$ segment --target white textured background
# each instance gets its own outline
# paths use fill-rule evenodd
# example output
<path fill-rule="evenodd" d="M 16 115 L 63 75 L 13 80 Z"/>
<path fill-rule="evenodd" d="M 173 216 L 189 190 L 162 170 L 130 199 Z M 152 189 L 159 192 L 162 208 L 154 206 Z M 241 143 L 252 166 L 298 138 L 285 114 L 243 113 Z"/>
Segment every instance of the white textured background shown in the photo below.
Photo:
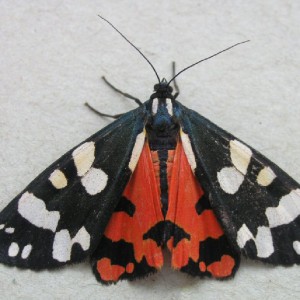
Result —
<path fill-rule="evenodd" d="M 100 12 L 123 31 L 148 57 L 156 67 L 160 75 L 170 78 L 170 62 L 176 59 L 179 69 L 235 43 L 249 38 L 251 42 L 204 63 L 185 73 L 178 79 L 181 89 L 180 101 L 194 109 L 256 148 L 278 164 L 300 182 L 300 126 L 299 122 L 300 104 L 300 0 L 207 1 L 187 0 L 142 0 L 138 1 L 120 0 L 43 1 L 1 0 L 0 5 L 0 80 L 0 209 L 4 206 L 49 164 L 69 149 L 106 125 L 111 120 L 97 117 L 82 105 L 86 100 L 100 110 L 109 113 L 119 113 L 135 108 L 134 104 L 114 93 L 99 79 L 103 74 L 120 88 L 145 100 L 151 94 L 155 78 L 151 70 L 139 55 L 106 24 L 96 16 Z M 0 266 L 0 299 L 7 299 L 227 299 L 300 299 L 300 267 L 276 268 L 242 260 L 241 267 L 233 281 L 198 280 L 171 270 L 167 262 L 161 273 L 133 283 L 123 282 L 111 287 L 104 287 L 96 282 L 88 264 L 84 263 L 55 271 L 35 272 Z"/>

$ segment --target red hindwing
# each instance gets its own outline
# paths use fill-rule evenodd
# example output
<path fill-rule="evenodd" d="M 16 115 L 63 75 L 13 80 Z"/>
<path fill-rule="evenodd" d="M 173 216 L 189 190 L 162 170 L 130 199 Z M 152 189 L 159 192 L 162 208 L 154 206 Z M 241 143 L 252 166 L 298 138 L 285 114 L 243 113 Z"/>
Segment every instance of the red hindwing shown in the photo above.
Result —
<path fill-rule="evenodd" d="M 134 272 L 135 265 L 141 263 L 144 257 L 148 266 L 159 270 L 163 264 L 163 256 L 161 247 L 152 239 L 143 239 L 144 234 L 159 222 L 163 220 L 160 204 L 160 198 L 148 143 L 146 142 L 135 170 L 122 195 L 134 205 L 135 209 L 133 216 L 128 215 L 126 212 L 120 211 L 114 212 L 105 231 L 104 236 L 113 242 L 123 241 L 133 245 L 133 261 L 128 261 L 127 267 L 131 262 L 130 273 Z M 126 266 L 114 265 L 109 261 L 104 257 L 97 261 L 97 269 L 102 280 L 107 281 L 117 281 L 124 273 L 128 271 Z"/>
<path fill-rule="evenodd" d="M 175 150 L 169 150 L 167 164 L 169 192 L 168 210 L 165 219 L 162 214 L 160 198 L 159 158 L 156 151 L 151 153 L 148 143 L 146 142 L 135 170 L 123 193 L 123 197 L 134 207 L 134 211 L 131 215 L 127 210 L 118 209 L 114 212 L 105 231 L 103 240 L 96 251 L 96 270 L 102 282 L 115 282 L 122 278 L 133 278 L 142 276 L 161 268 L 163 264 L 162 246 L 165 242 L 172 255 L 172 267 L 193 275 L 206 275 L 221 278 L 232 276 L 238 264 L 239 258 L 232 250 L 202 188 L 192 171 L 185 154 L 180 139 Z M 163 242 L 159 242 L 153 235 L 168 237 Z M 167 224 L 172 226 L 157 226 Z"/>

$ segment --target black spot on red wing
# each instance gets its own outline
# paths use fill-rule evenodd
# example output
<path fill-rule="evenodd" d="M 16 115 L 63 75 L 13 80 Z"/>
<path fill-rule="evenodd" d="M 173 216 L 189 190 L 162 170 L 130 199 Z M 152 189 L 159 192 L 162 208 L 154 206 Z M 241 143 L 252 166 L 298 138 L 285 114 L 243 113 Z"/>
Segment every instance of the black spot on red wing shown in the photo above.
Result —
<path fill-rule="evenodd" d="M 198 276 L 202 277 L 203 276 L 212 277 L 211 273 L 207 271 L 201 272 L 199 268 L 199 263 L 202 262 L 207 266 L 215 262 L 219 262 L 221 260 L 222 256 L 227 255 L 234 259 L 236 265 L 233 267 L 231 275 L 227 276 L 228 278 L 233 276 L 237 270 L 239 266 L 240 260 L 240 254 L 235 251 L 230 245 L 225 235 L 224 235 L 217 239 L 208 238 L 204 241 L 200 242 L 199 253 L 199 261 L 195 262 L 190 258 L 188 264 L 179 270 L 193 276 Z"/>
<path fill-rule="evenodd" d="M 199 252 L 200 252 L 200 256 L 199 260 L 204 262 L 208 265 L 221 259 L 222 255 L 229 255 L 233 257 L 239 257 L 229 244 L 228 240 L 225 235 L 224 235 L 217 239 L 215 239 L 209 238 L 204 241 L 200 243 L 200 247 Z"/>
<path fill-rule="evenodd" d="M 135 260 L 134 253 L 134 249 L 132 243 L 128 243 L 123 240 L 117 241 L 119 242 L 114 242 L 104 236 L 101 240 L 100 244 L 92 255 L 91 260 L 92 268 L 97 280 L 105 284 L 110 284 L 116 282 L 109 281 L 109 282 L 102 280 L 97 269 L 97 261 L 103 258 L 110 258 L 112 265 L 117 265 L 121 266 L 125 268 L 129 263 L 133 263 L 134 268 L 132 273 L 125 273 L 120 276 L 119 280 L 125 279 L 132 280 L 144 277 L 152 273 L 155 273 L 157 270 L 147 264 L 145 257 L 139 263 Z"/>
<path fill-rule="evenodd" d="M 173 243 L 175 248 L 177 244 L 177 243 L 181 241 L 183 239 L 190 239 L 190 235 L 177 225 L 169 221 L 161 221 L 154 226 L 143 235 L 143 239 L 145 240 L 147 239 L 151 239 L 155 241 L 158 246 L 165 246 L 166 242 L 171 238 L 174 236 L 174 240 Z"/>
<path fill-rule="evenodd" d="M 134 214 L 136 209 L 134 204 L 129 200 L 126 197 L 122 196 L 119 202 L 114 211 L 117 212 L 124 212 L 128 214 L 128 215 L 132 217 Z"/>
<path fill-rule="evenodd" d="M 174 238 L 173 243 L 173 247 L 176 247 L 179 242 L 183 239 L 191 240 L 190 239 L 190 234 L 186 233 L 185 230 L 178 226 L 179 225 L 173 224 L 174 226 L 174 230 L 173 228 L 174 232 L 173 234 Z"/>
<path fill-rule="evenodd" d="M 164 221 L 160 221 L 162 222 L 159 222 L 154 226 L 149 229 L 143 236 L 143 240 L 151 239 L 155 241 L 158 246 L 159 246 L 163 245 L 164 241 L 164 235 L 163 235 L 165 224 L 164 226 L 165 222 Z"/>
<path fill-rule="evenodd" d="M 202 195 L 201 197 L 196 204 L 195 207 L 196 210 L 198 215 L 200 215 L 203 211 L 207 209 L 211 209 L 211 206 L 208 199 L 206 195 Z"/>

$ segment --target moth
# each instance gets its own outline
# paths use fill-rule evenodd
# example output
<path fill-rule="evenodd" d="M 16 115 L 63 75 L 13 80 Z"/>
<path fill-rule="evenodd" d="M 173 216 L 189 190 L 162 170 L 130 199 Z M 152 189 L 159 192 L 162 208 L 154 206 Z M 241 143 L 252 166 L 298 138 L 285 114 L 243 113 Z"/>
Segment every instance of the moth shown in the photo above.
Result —
<path fill-rule="evenodd" d="M 138 102 L 139 107 L 122 115 L 116 115 L 116 120 L 65 154 L 34 179 L 0 214 L 0 260 L 3 264 L 36 270 L 56 268 L 89 259 L 97 280 L 105 284 L 114 283 L 122 279 L 133 280 L 155 272 L 163 266 L 163 247 L 171 251 L 171 264 L 173 268 L 194 276 L 207 276 L 221 279 L 233 277 L 238 268 L 241 255 L 275 265 L 300 264 L 300 186 L 281 169 L 257 151 L 197 113 L 181 104 L 177 99 L 179 91 L 175 81 L 175 94 L 170 83 L 187 68 L 178 73 L 168 82 L 160 79 L 150 61 L 133 45 L 150 64 L 158 78 L 158 82 L 154 87 L 154 92 L 145 103 L 127 94 L 122 94 Z M 130 43 L 111 23 L 104 19 L 112 26 Z"/>

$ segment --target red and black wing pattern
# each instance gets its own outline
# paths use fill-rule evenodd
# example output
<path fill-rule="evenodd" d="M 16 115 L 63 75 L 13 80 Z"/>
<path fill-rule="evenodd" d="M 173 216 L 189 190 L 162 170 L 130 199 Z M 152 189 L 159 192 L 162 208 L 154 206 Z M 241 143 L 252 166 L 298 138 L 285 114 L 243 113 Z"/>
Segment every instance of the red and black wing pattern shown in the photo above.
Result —
<path fill-rule="evenodd" d="M 163 264 L 162 246 L 160 242 L 161 238 L 158 236 L 162 233 L 156 231 L 157 239 L 151 235 L 147 235 L 156 225 L 163 221 L 159 193 L 149 147 L 147 141 L 144 146 L 135 170 L 123 193 L 123 195 L 105 230 L 104 235 L 92 257 L 92 261 L 93 269 L 97 279 L 104 283 L 112 283 L 122 279 L 133 279 L 138 277 L 142 277 L 161 268 Z"/>
<path fill-rule="evenodd" d="M 211 276 L 217 278 L 224 278 L 233 276 L 239 265 L 239 254 L 232 248 L 211 207 L 207 197 L 192 171 L 183 148 L 180 140 L 177 144 L 175 156 L 172 169 L 172 174 L 169 189 L 169 205 L 166 220 L 172 222 L 176 226 L 171 239 L 166 243 L 172 254 L 172 267 L 180 270 L 194 276 Z M 182 233 L 178 234 L 177 227 L 185 231 L 185 238 L 182 238 Z"/>
<path fill-rule="evenodd" d="M 276 165 L 257 151 L 195 112 L 180 105 L 182 116 L 181 121 L 183 129 L 189 137 L 193 150 L 195 162 L 195 175 L 200 182 L 232 246 L 247 257 L 276 265 L 285 265 L 300 264 L 300 185 Z"/>
<path fill-rule="evenodd" d="M 149 128 L 149 103 L 126 114 L 64 155 L 43 172 L 0 213 L 0 262 L 24 268 L 41 269 L 58 267 L 90 258 L 96 278 L 103 283 L 114 283 L 121 279 L 134 279 L 154 272 L 163 266 L 162 248 L 166 246 L 172 253 L 172 267 L 194 276 L 211 276 L 217 278 L 227 278 L 233 276 L 239 265 L 240 254 L 274 264 L 290 265 L 294 263 L 300 264 L 300 185 L 273 163 L 256 151 L 198 114 L 177 103 L 173 110 L 170 102 L 163 104 L 161 115 L 157 120 L 170 122 L 172 128 L 174 118 L 181 126 L 176 149 L 164 149 L 167 160 L 161 163 L 158 153 L 150 150 L 148 142 L 145 138 L 145 127 Z M 154 102 L 151 113 L 156 114 L 157 106 Z M 167 171 L 167 177 L 159 177 Z M 163 145 L 167 144 L 169 140 L 163 140 Z M 168 206 L 165 210 L 166 198 Z"/>
<path fill-rule="evenodd" d="M 166 218 L 162 213 L 162 205 L 160 201 L 159 159 L 156 151 L 150 151 L 148 143 L 146 142 L 135 170 L 112 216 L 99 245 L 92 257 L 92 266 L 97 279 L 104 283 L 114 283 L 121 279 L 134 279 L 154 272 L 161 268 L 163 264 L 162 248 L 166 245 L 172 254 L 172 267 L 194 276 L 211 276 L 217 278 L 232 277 L 239 264 L 239 256 L 230 246 L 227 239 L 214 214 L 201 186 L 196 179 L 189 164 L 180 139 L 175 150 L 169 150 L 167 164 L 169 188 L 169 204 Z"/>

